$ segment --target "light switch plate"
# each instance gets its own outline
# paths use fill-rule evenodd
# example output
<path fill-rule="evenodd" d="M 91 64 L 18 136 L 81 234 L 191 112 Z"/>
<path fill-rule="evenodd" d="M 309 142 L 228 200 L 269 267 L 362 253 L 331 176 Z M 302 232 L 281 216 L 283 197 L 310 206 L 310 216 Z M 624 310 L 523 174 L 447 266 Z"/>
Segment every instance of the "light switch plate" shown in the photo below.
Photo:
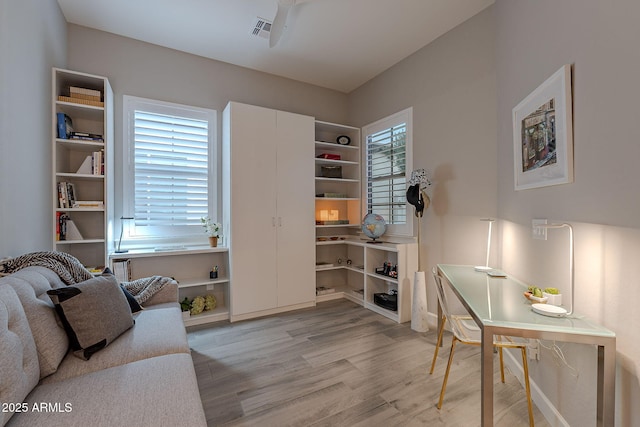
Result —
<path fill-rule="evenodd" d="M 532 219 L 532 238 L 540 240 L 547 240 L 547 228 L 544 227 L 540 227 L 540 225 L 547 225 L 547 219 Z"/>

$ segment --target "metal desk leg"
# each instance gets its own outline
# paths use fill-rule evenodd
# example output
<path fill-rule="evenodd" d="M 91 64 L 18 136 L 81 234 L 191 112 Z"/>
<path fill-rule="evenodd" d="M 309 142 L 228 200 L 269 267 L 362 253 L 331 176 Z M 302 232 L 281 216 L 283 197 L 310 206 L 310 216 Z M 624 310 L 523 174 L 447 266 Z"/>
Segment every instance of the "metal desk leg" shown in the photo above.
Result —
<path fill-rule="evenodd" d="M 482 427 L 493 427 L 493 329 L 484 325 L 482 328 L 481 359 L 481 423 Z"/>
<path fill-rule="evenodd" d="M 615 338 L 612 343 L 598 346 L 597 390 L 597 427 L 613 426 L 615 413 L 615 363 L 616 365 Z"/>

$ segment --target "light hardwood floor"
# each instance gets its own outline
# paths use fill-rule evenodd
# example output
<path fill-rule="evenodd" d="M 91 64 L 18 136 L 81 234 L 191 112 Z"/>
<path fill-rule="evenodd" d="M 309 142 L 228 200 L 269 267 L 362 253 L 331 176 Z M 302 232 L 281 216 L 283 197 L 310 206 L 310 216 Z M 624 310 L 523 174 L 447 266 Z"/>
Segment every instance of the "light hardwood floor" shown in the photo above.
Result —
<path fill-rule="evenodd" d="M 205 328 L 189 330 L 188 336 L 208 426 L 480 426 L 480 360 L 478 347 L 458 345 L 456 351 L 442 411 L 436 408 L 452 337 L 446 333 L 434 374 L 428 374 L 436 340 L 436 332 L 418 333 L 411 330 L 409 323 L 400 325 L 346 300 L 338 300 L 319 304 L 314 308 L 231 324 L 221 322 Z M 500 384 L 497 359 L 495 365 L 494 410 L 496 426 L 528 426 L 528 419 L 525 392 L 514 376 L 506 371 L 506 384 Z M 535 408 L 536 426 L 548 426 L 540 412 Z"/>

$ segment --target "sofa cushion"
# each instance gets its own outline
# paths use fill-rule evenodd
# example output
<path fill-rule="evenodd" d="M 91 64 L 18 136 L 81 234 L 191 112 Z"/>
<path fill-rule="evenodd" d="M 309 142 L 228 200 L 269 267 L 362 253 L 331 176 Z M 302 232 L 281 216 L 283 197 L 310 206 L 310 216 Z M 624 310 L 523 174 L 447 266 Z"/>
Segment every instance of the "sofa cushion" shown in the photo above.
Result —
<path fill-rule="evenodd" d="M 56 317 L 54 306 L 47 293 L 48 290 L 66 286 L 52 270 L 42 267 L 28 267 L 13 274 L 0 279 L 0 283 L 7 283 L 13 287 L 23 306 L 36 346 L 40 370 L 40 378 L 44 378 L 55 371 L 69 349 L 69 343 L 66 333 Z"/>
<path fill-rule="evenodd" d="M 30 408 L 43 402 L 52 402 L 58 405 L 59 411 L 20 413 L 11 420 L 10 427 L 54 426 L 81 427 L 96 425 L 149 427 L 162 426 L 177 426 L 204 427 L 206 424 L 191 355 L 182 353 L 155 357 L 87 374 L 60 382 L 39 385 L 28 397 L 26 401 Z"/>
<path fill-rule="evenodd" d="M 79 284 L 51 290 L 47 292 L 53 302 L 69 338 L 70 344 L 76 356 L 85 360 L 89 360 L 93 354 L 107 346 L 125 331 L 133 326 L 134 322 L 128 303 L 117 281 L 113 275 L 103 275 L 88 280 Z"/>
<path fill-rule="evenodd" d="M 68 357 L 63 360 L 56 373 L 42 380 L 43 383 L 58 382 L 70 378 L 143 359 L 166 354 L 179 353 L 190 353 L 181 313 L 176 302 L 171 307 L 146 309 L 135 315 L 135 326 L 125 332 L 106 348 L 94 354 L 88 362 L 75 357 Z"/>
<path fill-rule="evenodd" d="M 0 290 L 0 403 L 18 403 L 23 402 L 25 398 L 38 383 L 40 371 L 38 364 L 38 357 L 36 351 L 36 346 L 32 336 L 24 310 L 16 293 L 8 284 L 1 284 Z M 0 414 L 0 425 L 4 426 L 11 417 L 13 413 L 2 410 Z"/>

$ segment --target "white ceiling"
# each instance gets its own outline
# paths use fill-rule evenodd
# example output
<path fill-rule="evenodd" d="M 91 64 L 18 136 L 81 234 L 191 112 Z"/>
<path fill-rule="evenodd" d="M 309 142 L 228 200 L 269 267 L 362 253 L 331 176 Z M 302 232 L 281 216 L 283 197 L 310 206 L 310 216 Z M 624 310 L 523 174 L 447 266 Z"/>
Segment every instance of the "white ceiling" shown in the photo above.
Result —
<path fill-rule="evenodd" d="M 495 0 L 300 0 L 290 13 L 287 27 L 277 46 L 270 48 L 268 40 L 250 35 L 257 17 L 273 20 L 277 7 L 277 0 L 57 0 L 68 22 L 249 68 L 348 93 L 364 83 L 492 4 Z"/>

